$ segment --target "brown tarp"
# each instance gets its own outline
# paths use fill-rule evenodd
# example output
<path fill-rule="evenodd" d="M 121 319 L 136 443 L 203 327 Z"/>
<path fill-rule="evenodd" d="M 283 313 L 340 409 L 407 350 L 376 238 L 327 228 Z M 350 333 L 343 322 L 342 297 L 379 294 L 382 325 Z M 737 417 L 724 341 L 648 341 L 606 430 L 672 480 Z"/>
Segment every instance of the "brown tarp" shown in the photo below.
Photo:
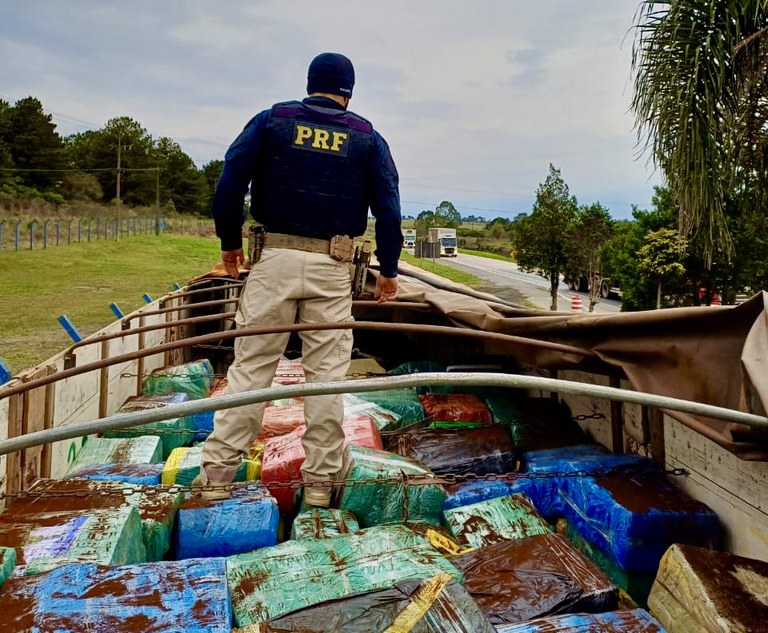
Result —
<path fill-rule="evenodd" d="M 636 391 L 679 398 L 764 415 L 768 409 L 768 321 L 765 291 L 737 306 L 675 308 L 632 313 L 578 314 L 517 309 L 495 302 L 491 296 L 484 300 L 449 291 L 433 289 L 401 276 L 399 300 L 428 303 L 455 325 L 566 344 L 593 352 L 590 356 L 556 352 L 531 346 L 491 343 L 492 350 L 513 353 L 521 363 L 548 370 L 577 370 L 626 377 Z M 768 439 L 746 426 L 669 411 L 671 416 L 711 439 L 743 459 L 768 461 Z"/>

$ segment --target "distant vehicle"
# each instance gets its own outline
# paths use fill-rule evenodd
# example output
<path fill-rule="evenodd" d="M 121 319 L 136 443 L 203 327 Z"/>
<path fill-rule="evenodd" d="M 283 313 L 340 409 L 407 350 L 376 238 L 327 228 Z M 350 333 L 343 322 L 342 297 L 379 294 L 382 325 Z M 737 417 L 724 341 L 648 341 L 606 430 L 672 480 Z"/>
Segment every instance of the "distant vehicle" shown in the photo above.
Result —
<path fill-rule="evenodd" d="M 428 241 L 431 243 L 440 243 L 440 256 L 445 257 L 456 257 L 458 253 L 456 233 L 456 228 L 430 228 L 429 231 Z"/>
<path fill-rule="evenodd" d="M 601 277 L 598 272 L 596 279 L 599 289 L 599 296 L 606 299 L 612 296 L 621 298 L 623 293 L 620 287 L 615 281 L 608 277 Z M 566 278 L 565 282 L 572 291 L 585 292 L 589 292 L 591 285 L 587 273 L 582 273 L 578 278 L 572 277 Z"/>
<path fill-rule="evenodd" d="M 403 247 L 408 248 L 412 248 L 415 246 L 416 238 L 416 229 L 403 229 Z"/>

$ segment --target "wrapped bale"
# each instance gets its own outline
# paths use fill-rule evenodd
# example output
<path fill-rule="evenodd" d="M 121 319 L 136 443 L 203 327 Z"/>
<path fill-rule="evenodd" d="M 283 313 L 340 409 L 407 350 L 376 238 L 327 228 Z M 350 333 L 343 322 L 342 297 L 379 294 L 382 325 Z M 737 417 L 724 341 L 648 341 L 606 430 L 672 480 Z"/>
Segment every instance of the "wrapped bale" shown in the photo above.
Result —
<path fill-rule="evenodd" d="M 486 428 L 445 430 L 439 429 L 420 429 L 407 431 L 397 436 L 395 453 L 422 462 L 436 474 L 455 473 L 474 473 L 480 475 L 492 473 L 506 473 L 514 470 L 516 460 L 514 447 L 510 433 L 506 427 L 490 427 Z"/>
<path fill-rule="evenodd" d="M 68 475 L 80 470 L 82 467 L 101 464 L 150 464 L 162 462 L 162 445 L 159 436 L 142 436 L 133 438 L 89 438 L 81 448 L 67 471 Z"/>
<path fill-rule="evenodd" d="M 546 535 L 551 533 L 549 526 L 536 510 L 527 497 L 521 494 L 516 494 L 505 497 L 501 497 L 445 511 L 446 522 L 452 534 L 461 545 L 480 548 L 508 540 L 516 540 L 535 535 Z"/>
<path fill-rule="evenodd" d="M 496 423 L 509 425 L 515 445 L 521 453 L 534 450 L 571 446 L 585 443 L 587 439 L 580 427 L 568 414 L 566 409 L 560 404 L 548 398 L 537 398 L 511 399 L 504 397 L 493 397 L 485 400 Z"/>
<path fill-rule="evenodd" d="M 371 418 L 379 431 L 390 431 L 400 429 L 403 425 L 403 417 L 374 403 L 363 400 L 352 394 L 343 394 L 344 410 L 344 417 L 350 417 L 367 416 Z"/>
<path fill-rule="evenodd" d="M 95 464 L 83 466 L 66 477 L 70 479 L 87 479 L 97 481 L 113 481 L 131 484 L 149 486 L 160 485 L 162 474 L 165 464 L 161 462 L 149 464 Z"/>
<path fill-rule="evenodd" d="M 259 440 L 263 441 L 270 438 L 286 435 L 300 427 L 305 427 L 304 410 L 303 404 L 295 404 L 297 405 L 274 406 L 270 406 L 265 409 L 260 433 L 259 434 Z"/>
<path fill-rule="evenodd" d="M 389 526 L 368 529 L 357 533 L 326 539 L 292 540 L 273 547 L 228 558 L 227 572 L 236 626 L 242 627 L 268 621 L 308 607 L 362 593 L 389 588 L 400 582 L 429 579 L 443 572 L 461 582 L 461 573 L 427 543 L 425 538 L 402 526 Z"/>
<path fill-rule="evenodd" d="M 39 480 L 32 489 L 33 495 L 19 500 L 0 517 L 21 517 L 45 513 L 70 512 L 75 511 L 90 512 L 97 509 L 107 509 L 127 507 L 134 507 L 138 510 L 141 521 L 142 537 L 146 551 L 146 561 L 161 560 L 170 547 L 171 531 L 177 511 L 184 497 L 183 493 L 163 492 L 151 487 L 128 485 L 120 482 L 71 479 L 72 480 Z"/>
<path fill-rule="evenodd" d="M 93 564 L 78 564 L 68 565 L 39 576 L 15 579 L 8 583 L 0 596 L 4 614 L 0 631 L 55 631 L 59 633 L 83 633 L 96 631 L 157 633 L 161 632 L 212 633 L 230 633 L 232 616 L 226 580 L 226 563 L 222 558 L 173 562 L 149 563 L 106 568 Z"/>
<path fill-rule="evenodd" d="M 768 619 L 768 604 L 766 600 L 766 588 L 768 584 L 768 563 L 731 554 L 685 545 L 672 545 L 663 556 L 648 601 L 650 609 L 668 633 L 706 633 L 754 632 L 766 630 Z"/>
<path fill-rule="evenodd" d="M 423 477 L 428 479 L 434 475 L 430 470 L 414 460 L 386 452 L 348 445 L 345 451 L 343 477 L 346 483 L 338 506 L 353 513 L 363 527 L 408 522 L 421 522 L 440 526 L 442 509 L 446 494 L 442 486 L 430 483 L 404 483 L 398 480 L 403 474 Z"/>
<path fill-rule="evenodd" d="M 192 416 L 193 422 L 193 427 L 195 431 L 194 438 L 195 441 L 204 441 L 213 430 L 215 412 L 210 412 L 205 412 L 197 413 Z M 228 381 L 225 379 L 221 379 L 215 382 L 214 386 L 210 392 L 206 397 L 211 398 L 219 397 L 227 394 L 227 389 Z"/>
<path fill-rule="evenodd" d="M 264 447 L 264 454 L 261 473 L 261 479 L 278 502 L 281 511 L 289 512 L 293 509 L 294 488 L 279 485 L 301 480 L 301 467 L 305 459 L 305 454 L 302 442 L 306 427 L 302 426 L 285 436 L 267 440 Z M 381 436 L 370 418 L 365 417 L 343 419 L 342 424 L 345 436 L 345 446 L 352 445 L 375 449 L 382 449 Z"/>
<path fill-rule="evenodd" d="M 12 547 L 0 547 L 0 588 L 2 588 L 3 583 L 13 575 L 15 565 L 17 560 L 16 549 Z"/>
<path fill-rule="evenodd" d="M 426 416 L 434 420 L 433 425 L 444 428 L 489 425 L 493 422 L 490 412 L 483 402 L 477 396 L 470 394 L 425 394 L 419 396 Z"/>
<path fill-rule="evenodd" d="M 450 560 L 464 573 L 464 586 L 475 599 L 494 625 L 511 624 L 553 614 L 579 612 L 598 613 L 616 609 L 618 604 L 618 590 L 603 573 L 573 548 L 564 537 L 554 534 L 541 534 L 513 541 L 504 541 L 456 556 Z"/>
<path fill-rule="evenodd" d="M 306 378 L 301 359 L 291 360 L 281 358 L 278 362 L 273 381 L 273 386 L 284 385 L 302 384 L 306 382 Z"/>
<path fill-rule="evenodd" d="M 163 459 L 167 459 L 173 449 L 186 445 L 193 441 L 195 434 L 194 419 L 191 415 L 144 424 L 130 428 L 105 432 L 104 437 L 111 438 L 146 436 L 158 435 L 162 444 Z M 172 404 L 188 401 L 190 397 L 185 393 L 168 393 L 161 395 L 146 395 L 129 398 L 119 409 L 117 413 L 126 413 L 166 408 Z"/>
<path fill-rule="evenodd" d="M 155 395 L 171 393 L 187 393 L 192 400 L 204 398 L 213 387 L 214 377 L 213 367 L 208 359 L 204 359 L 184 364 L 155 370 L 145 379 L 142 390 L 145 395 Z"/>
<path fill-rule="evenodd" d="M 426 416 L 418 395 L 413 391 L 409 389 L 393 389 L 391 390 L 362 392 L 354 394 L 358 399 L 373 403 L 384 409 L 392 412 L 401 418 L 401 425 L 406 425 L 423 420 Z"/>
<path fill-rule="evenodd" d="M 118 508 L 28 513 L 21 514 L 5 512 L 0 518 L 0 547 L 15 547 L 17 562 L 14 575 L 31 575 L 41 573 L 72 562 L 89 562 L 107 565 L 119 565 L 146 561 L 146 552 L 142 539 L 142 527 L 140 518 L 135 508 L 122 507 Z"/>
<path fill-rule="evenodd" d="M 175 534 L 175 557 L 179 559 L 226 556 L 276 545 L 279 520 L 279 511 L 274 499 L 262 489 L 234 489 L 231 499 L 207 500 L 200 497 L 191 497 L 185 500 L 178 513 Z"/>
<path fill-rule="evenodd" d="M 674 543 L 679 543 L 718 548 L 721 538 L 721 526 L 717 515 L 704 504 L 689 497 L 660 474 L 649 473 L 630 476 L 616 474 L 598 477 L 565 477 L 560 493 L 566 505 L 564 515 L 580 535 L 606 553 L 624 570 L 639 572 L 654 572 L 667 548 Z"/>
<path fill-rule="evenodd" d="M 329 538 L 358 531 L 360 527 L 354 515 L 347 511 L 335 509 L 312 508 L 297 515 L 293 522 L 291 535 L 291 539 L 296 540 Z"/>
<path fill-rule="evenodd" d="M 261 630 L 265 633 L 363 633 L 385 631 L 407 631 L 411 633 L 495 633 L 494 627 L 462 586 L 448 574 L 440 573 L 427 580 L 399 582 L 390 588 L 325 603 L 304 609 L 267 622 Z"/>
<path fill-rule="evenodd" d="M 525 494 L 531 498 L 528 490 L 510 481 L 498 481 L 471 481 L 446 487 L 448 495 L 444 505 L 444 511 L 485 501 L 518 493 Z"/>
<path fill-rule="evenodd" d="M 496 627 L 496 633 L 612 633 L 616 632 L 629 633 L 664 633 L 664 629 L 659 624 L 650 614 L 641 609 L 629 610 L 598 614 L 577 614 L 540 618 L 524 623 Z"/>
<path fill-rule="evenodd" d="M 162 470 L 162 485 L 174 485 L 189 486 L 200 472 L 202 449 L 202 444 L 197 446 L 177 448 L 171 453 Z M 261 461 L 264 447 L 262 443 L 257 442 L 251 445 L 249 453 L 242 461 L 236 472 L 235 481 L 254 481 L 258 479 L 261 471 Z"/>

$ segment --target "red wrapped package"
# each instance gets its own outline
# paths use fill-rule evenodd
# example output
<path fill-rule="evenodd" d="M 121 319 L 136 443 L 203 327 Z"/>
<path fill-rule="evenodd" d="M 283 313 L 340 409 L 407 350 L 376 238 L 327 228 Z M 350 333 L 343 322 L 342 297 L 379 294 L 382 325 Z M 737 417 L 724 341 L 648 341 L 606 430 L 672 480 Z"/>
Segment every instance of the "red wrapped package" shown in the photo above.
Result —
<path fill-rule="evenodd" d="M 262 441 L 271 438 L 285 435 L 305 425 L 304 415 L 304 407 L 301 403 L 300 405 L 275 406 L 266 407 L 262 421 L 262 428 L 257 440 Z"/>
<path fill-rule="evenodd" d="M 469 394 L 422 394 L 419 398 L 427 416 L 438 422 L 465 422 L 487 424 L 492 424 L 493 420 L 490 412 L 483 402 L 476 396 Z"/>
<path fill-rule="evenodd" d="M 207 397 L 211 398 L 226 395 L 228 382 L 226 378 L 221 378 L 216 380 L 212 388 Z"/>
<path fill-rule="evenodd" d="M 265 443 L 261 474 L 261 480 L 275 498 L 281 511 L 288 512 L 292 511 L 295 488 L 269 486 L 273 483 L 301 480 L 301 466 L 305 458 L 305 453 L 301 442 L 307 427 L 303 425 L 286 435 L 269 439 Z M 345 435 L 345 446 L 349 444 L 379 450 L 383 450 L 381 437 L 372 419 L 368 415 L 344 419 L 342 424 Z"/>
<path fill-rule="evenodd" d="M 273 381 L 273 385 L 289 385 L 305 383 L 306 379 L 304 371 L 301 363 L 301 359 L 295 360 L 289 360 L 281 359 L 278 364 Z"/>

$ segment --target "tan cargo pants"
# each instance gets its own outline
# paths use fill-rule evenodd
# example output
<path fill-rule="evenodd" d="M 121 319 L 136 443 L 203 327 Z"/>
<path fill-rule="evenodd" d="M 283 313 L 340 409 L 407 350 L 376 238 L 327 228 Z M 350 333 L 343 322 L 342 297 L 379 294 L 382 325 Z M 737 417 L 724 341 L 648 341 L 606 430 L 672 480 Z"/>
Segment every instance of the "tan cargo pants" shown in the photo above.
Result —
<path fill-rule="evenodd" d="M 263 251 L 261 259 L 253 267 L 245 285 L 235 319 L 238 327 L 252 327 L 300 323 L 304 324 L 351 321 L 351 285 L 348 265 L 333 260 L 329 255 L 269 247 Z M 341 395 L 308 396 L 303 404 L 307 429 L 302 441 L 306 456 L 302 469 L 304 481 L 322 481 L 337 477 L 342 467 L 344 434 L 342 430 L 343 404 Z M 214 430 L 205 442 L 202 453 L 202 465 L 208 481 L 231 481 L 242 458 L 259 432 L 266 403 L 216 411 L 214 419 Z M 289 339 L 289 333 L 236 338 L 234 343 L 235 359 L 228 371 L 228 394 L 270 387 L 280 357 Z M 352 343 L 352 330 L 301 331 L 303 352 L 302 365 L 308 382 L 343 380 L 348 370 Z"/>

